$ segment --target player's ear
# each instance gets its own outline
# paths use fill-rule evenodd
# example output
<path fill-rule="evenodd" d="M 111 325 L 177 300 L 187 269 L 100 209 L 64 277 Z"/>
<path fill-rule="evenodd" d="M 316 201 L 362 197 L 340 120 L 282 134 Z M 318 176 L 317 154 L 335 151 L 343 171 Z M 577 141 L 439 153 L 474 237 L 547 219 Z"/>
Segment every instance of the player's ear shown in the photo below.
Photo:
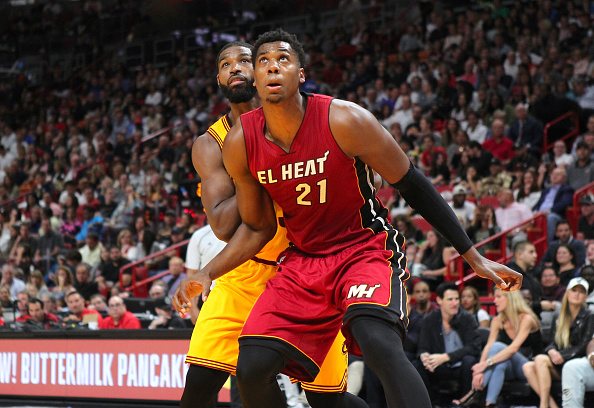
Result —
<path fill-rule="evenodd" d="M 220 86 L 219 74 L 218 73 L 216 79 L 217 77 L 217 85 Z"/>
<path fill-rule="evenodd" d="M 300 68 L 299 81 L 300 83 L 304 83 L 305 81 L 305 76 L 304 69 L 302 68 Z"/>

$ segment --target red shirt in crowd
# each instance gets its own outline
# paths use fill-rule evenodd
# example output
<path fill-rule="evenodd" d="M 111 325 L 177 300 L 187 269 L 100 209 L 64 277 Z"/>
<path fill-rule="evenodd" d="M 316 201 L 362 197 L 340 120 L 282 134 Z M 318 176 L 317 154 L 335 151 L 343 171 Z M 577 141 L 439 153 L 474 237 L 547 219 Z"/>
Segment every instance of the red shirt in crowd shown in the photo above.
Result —
<path fill-rule="evenodd" d="M 120 319 L 117 325 L 114 322 L 111 316 L 107 317 L 99 322 L 98 329 L 140 329 L 141 325 L 138 319 L 133 313 L 127 311 Z"/>
<path fill-rule="evenodd" d="M 482 144 L 483 149 L 487 150 L 496 158 L 503 162 L 505 162 L 512 159 L 515 154 L 513 148 L 514 145 L 512 141 L 506 137 L 503 137 L 499 143 L 496 142 L 494 138 L 488 139 Z"/>

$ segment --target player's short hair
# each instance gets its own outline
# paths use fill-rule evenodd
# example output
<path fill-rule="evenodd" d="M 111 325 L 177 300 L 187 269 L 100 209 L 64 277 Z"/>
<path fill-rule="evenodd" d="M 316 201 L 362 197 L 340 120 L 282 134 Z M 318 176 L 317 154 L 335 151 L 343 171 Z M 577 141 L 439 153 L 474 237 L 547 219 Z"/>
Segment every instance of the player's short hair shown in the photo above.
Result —
<path fill-rule="evenodd" d="M 217 55 L 216 62 L 217 60 L 217 66 L 219 65 L 220 61 L 220 57 L 223 52 L 229 48 L 230 48 L 235 46 L 248 48 L 251 52 L 253 56 L 255 51 L 254 46 L 242 41 L 231 41 L 233 42 L 226 43 L 219 51 Z"/>
<path fill-rule="evenodd" d="M 276 28 L 278 29 L 270 31 L 264 33 L 259 36 L 254 45 L 254 55 L 257 55 L 259 49 L 263 44 L 275 42 L 280 41 L 290 44 L 293 51 L 297 54 L 301 68 L 305 68 L 305 53 L 302 45 L 295 35 L 287 32 L 280 28 Z M 255 60 L 253 60 L 254 66 L 255 64 Z"/>

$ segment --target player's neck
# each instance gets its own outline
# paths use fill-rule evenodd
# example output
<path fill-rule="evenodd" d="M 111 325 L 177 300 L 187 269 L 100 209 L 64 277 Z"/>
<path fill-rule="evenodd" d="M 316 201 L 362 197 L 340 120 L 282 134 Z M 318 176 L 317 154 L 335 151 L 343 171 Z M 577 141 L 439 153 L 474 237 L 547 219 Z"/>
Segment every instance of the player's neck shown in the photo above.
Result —
<path fill-rule="evenodd" d="M 239 103 L 238 104 L 230 103 L 231 111 L 230 116 L 232 121 L 231 126 L 234 126 L 238 121 L 240 116 L 245 113 L 249 112 L 261 106 L 261 100 L 257 94 L 253 99 L 247 102 Z"/>
<path fill-rule="evenodd" d="M 277 104 L 267 103 L 263 103 L 263 109 L 266 122 L 266 127 L 265 134 L 266 138 L 278 145 L 286 151 L 288 151 L 303 121 L 305 114 L 307 102 L 307 98 L 298 93 L 293 97 Z"/>

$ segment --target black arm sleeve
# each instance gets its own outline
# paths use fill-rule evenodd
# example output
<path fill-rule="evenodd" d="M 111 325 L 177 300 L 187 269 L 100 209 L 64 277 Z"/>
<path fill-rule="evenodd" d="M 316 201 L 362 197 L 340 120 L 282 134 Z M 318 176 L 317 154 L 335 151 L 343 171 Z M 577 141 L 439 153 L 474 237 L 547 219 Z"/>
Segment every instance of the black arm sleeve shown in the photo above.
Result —
<path fill-rule="evenodd" d="M 419 212 L 437 231 L 443 235 L 460 254 L 464 254 L 472 247 L 472 243 L 451 208 L 424 175 L 411 163 L 408 171 L 403 178 L 392 186 L 399 190 L 401 195 L 409 205 Z"/>

